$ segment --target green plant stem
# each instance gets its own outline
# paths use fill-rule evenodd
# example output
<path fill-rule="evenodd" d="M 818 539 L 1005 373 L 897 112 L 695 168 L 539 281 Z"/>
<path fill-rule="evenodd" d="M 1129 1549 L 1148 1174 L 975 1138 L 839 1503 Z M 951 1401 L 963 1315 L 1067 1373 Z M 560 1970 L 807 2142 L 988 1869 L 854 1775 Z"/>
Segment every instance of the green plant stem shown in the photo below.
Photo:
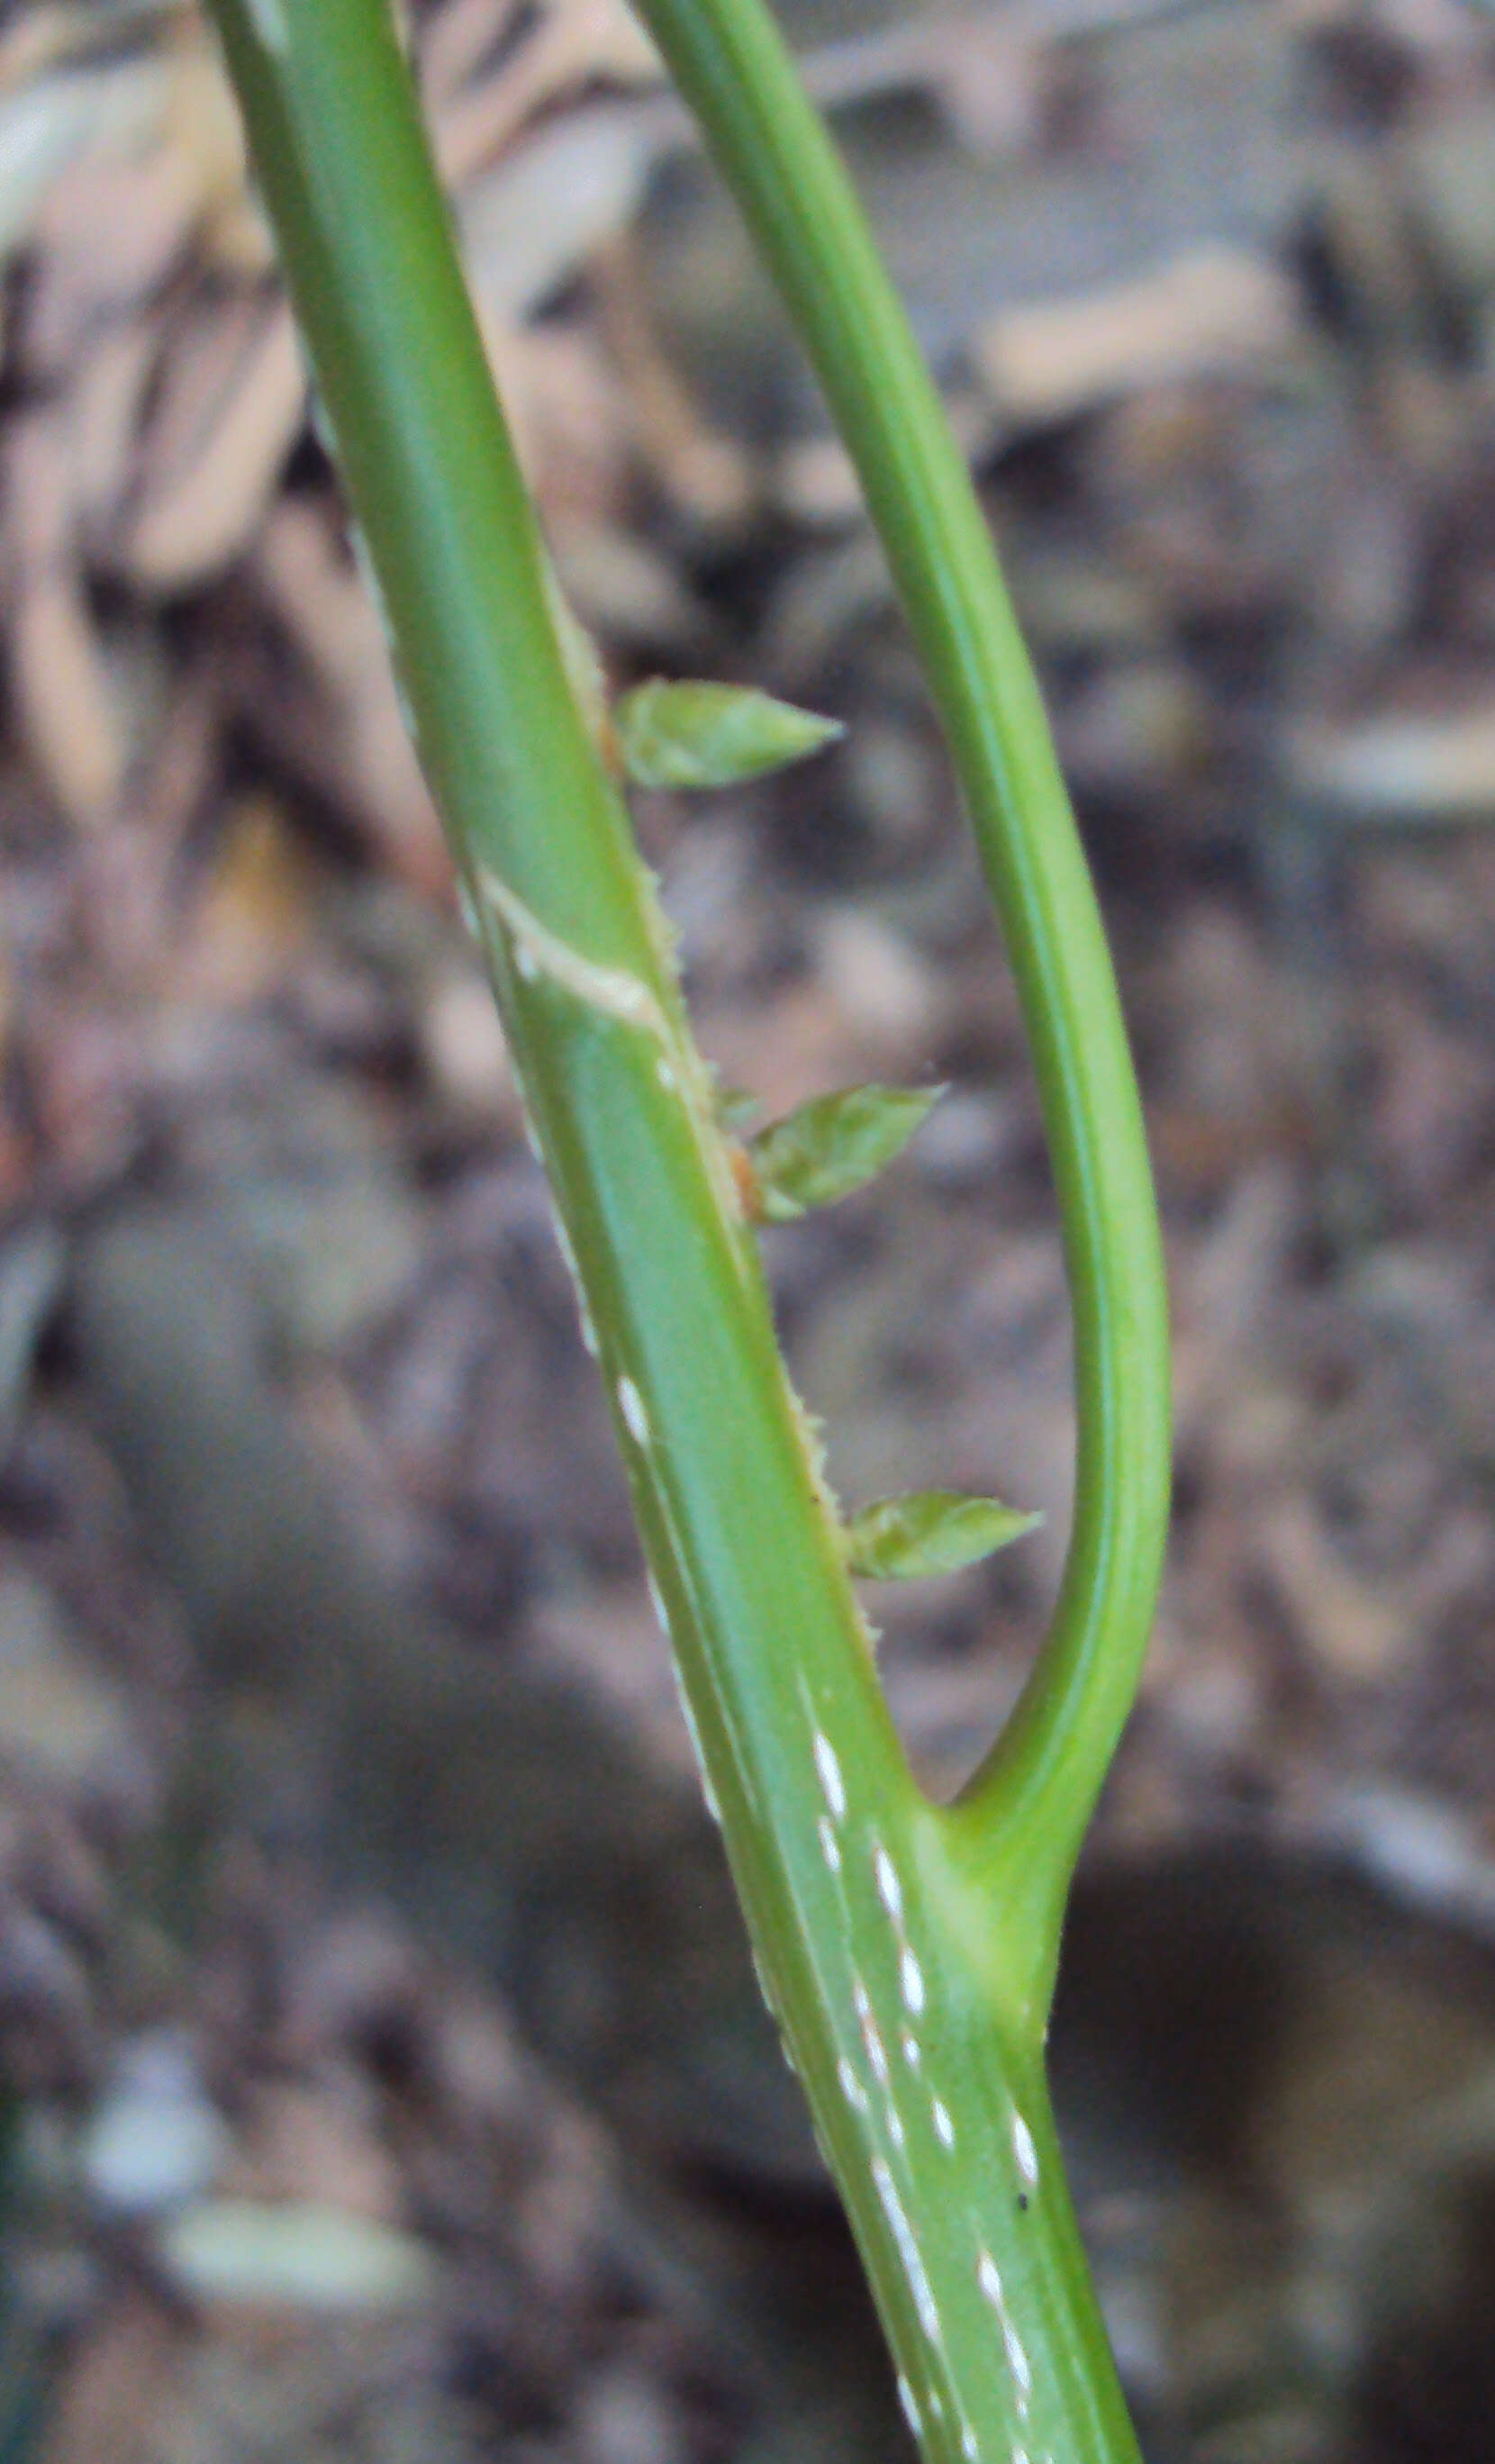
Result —
<path fill-rule="evenodd" d="M 784 1376 L 755 1244 L 742 1220 L 663 929 L 622 804 L 567 680 L 539 540 L 481 350 L 406 70 L 383 0 L 212 0 L 295 304 L 388 621 L 417 745 L 453 847 L 610 1397 L 645 1545 L 764 1977 L 862 2248 L 927 2454 L 938 2464 L 1129 2464 L 1135 2452 L 1087 2277 L 1048 2114 L 1041 2044 L 1063 1890 L 1133 1680 L 1154 1577 L 1166 1469 L 1161 1283 L 1131 1072 L 1093 902 L 1032 685 L 968 486 L 846 190 L 766 23 L 740 0 L 652 7 L 654 30 L 736 178 L 816 350 L 909 601 L 1001 903 L 1044 1093 L 1075 1293 L 1081 1421 L 1076 1531 L 1057 1623 L 1008 1738 L 958 1808 L 934 1809 L 912 1783 L 887 1711 L 813 1441 Z"/>
<path fill-rule="evenodd" d="M 1036 2000 L 1052 1989 L 1045 1956 L 1093 1803 L 1133 1698 L 1155 1601 L 1171 1488 L 1167 1309 L 1156 1213 L 1137 1093 L 1105 935 L 1034 673 L 962 459 L 843 166 L 761 0 L 635 0 L 678 88 L 694 112 L 802 338 L 862 482 L 945 730 L 1002 926 L 1033 1055 L 1064 1233 L 1074 1322 L 1077 1441 L 1073 1527 L 1062 1594 L 1031 1683 L 960 1809 L 967 1849 L 1001 1895 L 1035 1893 Z"/>

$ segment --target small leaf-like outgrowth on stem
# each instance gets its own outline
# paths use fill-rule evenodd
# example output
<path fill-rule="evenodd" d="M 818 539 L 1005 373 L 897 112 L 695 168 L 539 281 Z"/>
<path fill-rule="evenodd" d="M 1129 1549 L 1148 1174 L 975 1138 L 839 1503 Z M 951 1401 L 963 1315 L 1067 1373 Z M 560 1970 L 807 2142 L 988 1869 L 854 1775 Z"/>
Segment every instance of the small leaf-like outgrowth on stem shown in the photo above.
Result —
<path fill-rule="evenodd" d="M 620 697 L 611 716 L 626 777 L 644 787 L 685 789 L 725 786 L 766 775 L 819 752 L 845 733 L 840 722 L 795 707 L 756 690 L 705 681 L 672 682 L 652 679 Z"/>
<path fill-rule="evenodd" d="M 1012 1508 L 994 1499 L 947 1491 L 930 1491 L 889 1497 L 870 1504 L 849 1518 L 845 1530 L 847 1564 L 855 1575 L 883 1580 L 907 1579 L 954 1573 L 1002 1550 L 1038 1526 L 1044 1518 L 1038 1513 Z"/>
<path fill-rule="evenodd" d="M 755 1136 L 747 1149 L 754 1183 L 752 1213 L 759 1222 L 783 1222 L 836 1201 L 863 1186 L 901 1152 L 946 1090 L 940 1086 L 930 1089 L 900 1089 L 870 1083 L 810 1100 Z"/>

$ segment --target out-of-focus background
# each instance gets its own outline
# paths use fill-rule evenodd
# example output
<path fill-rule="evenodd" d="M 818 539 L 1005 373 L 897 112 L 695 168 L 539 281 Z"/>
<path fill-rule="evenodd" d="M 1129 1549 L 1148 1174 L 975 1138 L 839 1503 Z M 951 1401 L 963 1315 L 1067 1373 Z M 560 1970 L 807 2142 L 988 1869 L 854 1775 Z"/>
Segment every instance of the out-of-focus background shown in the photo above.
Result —
<path fill-rule="evenodd" d="M 196 11 L 165 0 L 35 0 L 0 17 L 0 2024 L 11 2087 L 1 2213 L 0 2440 L 11 2464 L 727 2464 L 905 2453 L 844 2238 L 747 1972 L 676 1712 L 595 1383 L 427 795 L 400 721 L 231 110 Z M 1115 936 L 1171 1247 L 1178 1407 L 1176 1525 L 1155 1648 L 1082 1884 L 1055 2040 L 1086 2227 L 1151 2459 L 1414 2464 L 1485 2458 L 1495 2416 L 1495 22 L 1462 0 L 797 0 L 785 11 L 844 141 L 1000 534 Z M 902 1485 L 970 1485 L 1046 1510 L 1044 1531 L 988 1568 L 874 1601 L 888 1687 L 918 1769 L 956 1784 L 1013 1700 L 1062 1558 L 1069 1441 L 1066 1316 L 1044 1160 L 1010 985 L 886 577 L 797 355 L 646 44 L 616 0 L 432 0 L 411 38 L 477 302 L 566 588 L 621 684 L 647 673 L 750 680 L 847 722 L 844 743 L 780 783 L 639 808 L 708 1055 L 771 1111 L 859 1076 L 950 1083 L 910 1155 L 869 1195 L 771 1239 L 768 1263 L 796 1375 L 828 1428 L 833 1476 L 854 1502 Z"/>

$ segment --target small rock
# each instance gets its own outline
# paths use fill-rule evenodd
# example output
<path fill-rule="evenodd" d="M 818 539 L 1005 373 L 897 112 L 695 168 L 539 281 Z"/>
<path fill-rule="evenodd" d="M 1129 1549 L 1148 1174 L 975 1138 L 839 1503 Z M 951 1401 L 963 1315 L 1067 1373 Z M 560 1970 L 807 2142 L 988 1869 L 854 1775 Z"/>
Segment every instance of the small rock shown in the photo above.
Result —
<path fill-rule="evenodd" d="M 178 2030 L 157 2030 L 123 2047 L 113 2078 L 86 2128 L 80 2155 L 85 2185 L 97 2204 L 116 2216 L 154 2216 L 196 2197 L 215 2178 L 229 2151 L 229 2130 L 203 2085 L 192 2048 Z"/>
<path fill-rule="evenodd" d="M 163 2259 L 187 2294 L 205 2301 L 336 2314 L 406 2309 L 425 2299 L 435 2272 L 429 2251 L 410 2233 L 317 2202 L 272 2203 L 236 2199 L 197 2201 L 165 2228 L 160 2241 Z"/>

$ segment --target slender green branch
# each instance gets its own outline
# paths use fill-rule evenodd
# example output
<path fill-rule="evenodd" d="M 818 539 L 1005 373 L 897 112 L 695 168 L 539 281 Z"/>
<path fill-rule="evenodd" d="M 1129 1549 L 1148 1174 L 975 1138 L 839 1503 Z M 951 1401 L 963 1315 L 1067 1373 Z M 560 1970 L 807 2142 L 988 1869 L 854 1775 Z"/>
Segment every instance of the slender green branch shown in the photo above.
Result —
<path fill-rule="evenodd" d="M 1031 1683 L 960 1811 L 964 1841 L 1002 1895 L 1033 1893 L 1034 1998 L 1046 1999 L 1059 1911 L 1089 1814 L 1133 1697 L 1155 1602 L 1170 1488 L 1167 1309 L 1155 1208 L 1134 1079 L 1102 925 L 1035 678 L 967 473 L 845 172 L 761 0 L 635 0 L 678 86 L 696 115 L 804 341 L 862 480 L 949 742 L 1005 935 L 1036 1068 L 1065 1238 L 1074 1319 L 1077 1444 L 1073 1530 L 1061 1599 Z"/>
<path fill-rule="evenodd" d="M 538 536 L 490 381 L 385 0 L 212 0 L 290 286 L 387 616 L 418 747 L 453 846 L 610 1397 L 648 1556 L 764 1978 L 853 2223 L 899 2365 L 908 2412 L 934 2464 L 1129 2464 L 1136 2453 L 1090 2294 L 1048 2114 L 1041 2045 L 1059 1910 L 1073 1854 L 1132 1685 L 1154 1579 L 1165 1470 L 1161 1281 L 1134 1092 L 1096 913 L 1032 684 L 968 486 L 838 168 L 751 0 L 650 0 L 649 21 L 735 179 L 817 355 L 904 588 L 998 891 L 1034 1043 L 1070 1251 L 1081 1421 L 1076 1529 L 1056 1626 L 1008 1737 L 960 1807 L 934 1809 L 909 1779 L 846 1573 L 846 1537 L 778 1353 L 766 1294 L 646 871 L 566 670 Z"/>

